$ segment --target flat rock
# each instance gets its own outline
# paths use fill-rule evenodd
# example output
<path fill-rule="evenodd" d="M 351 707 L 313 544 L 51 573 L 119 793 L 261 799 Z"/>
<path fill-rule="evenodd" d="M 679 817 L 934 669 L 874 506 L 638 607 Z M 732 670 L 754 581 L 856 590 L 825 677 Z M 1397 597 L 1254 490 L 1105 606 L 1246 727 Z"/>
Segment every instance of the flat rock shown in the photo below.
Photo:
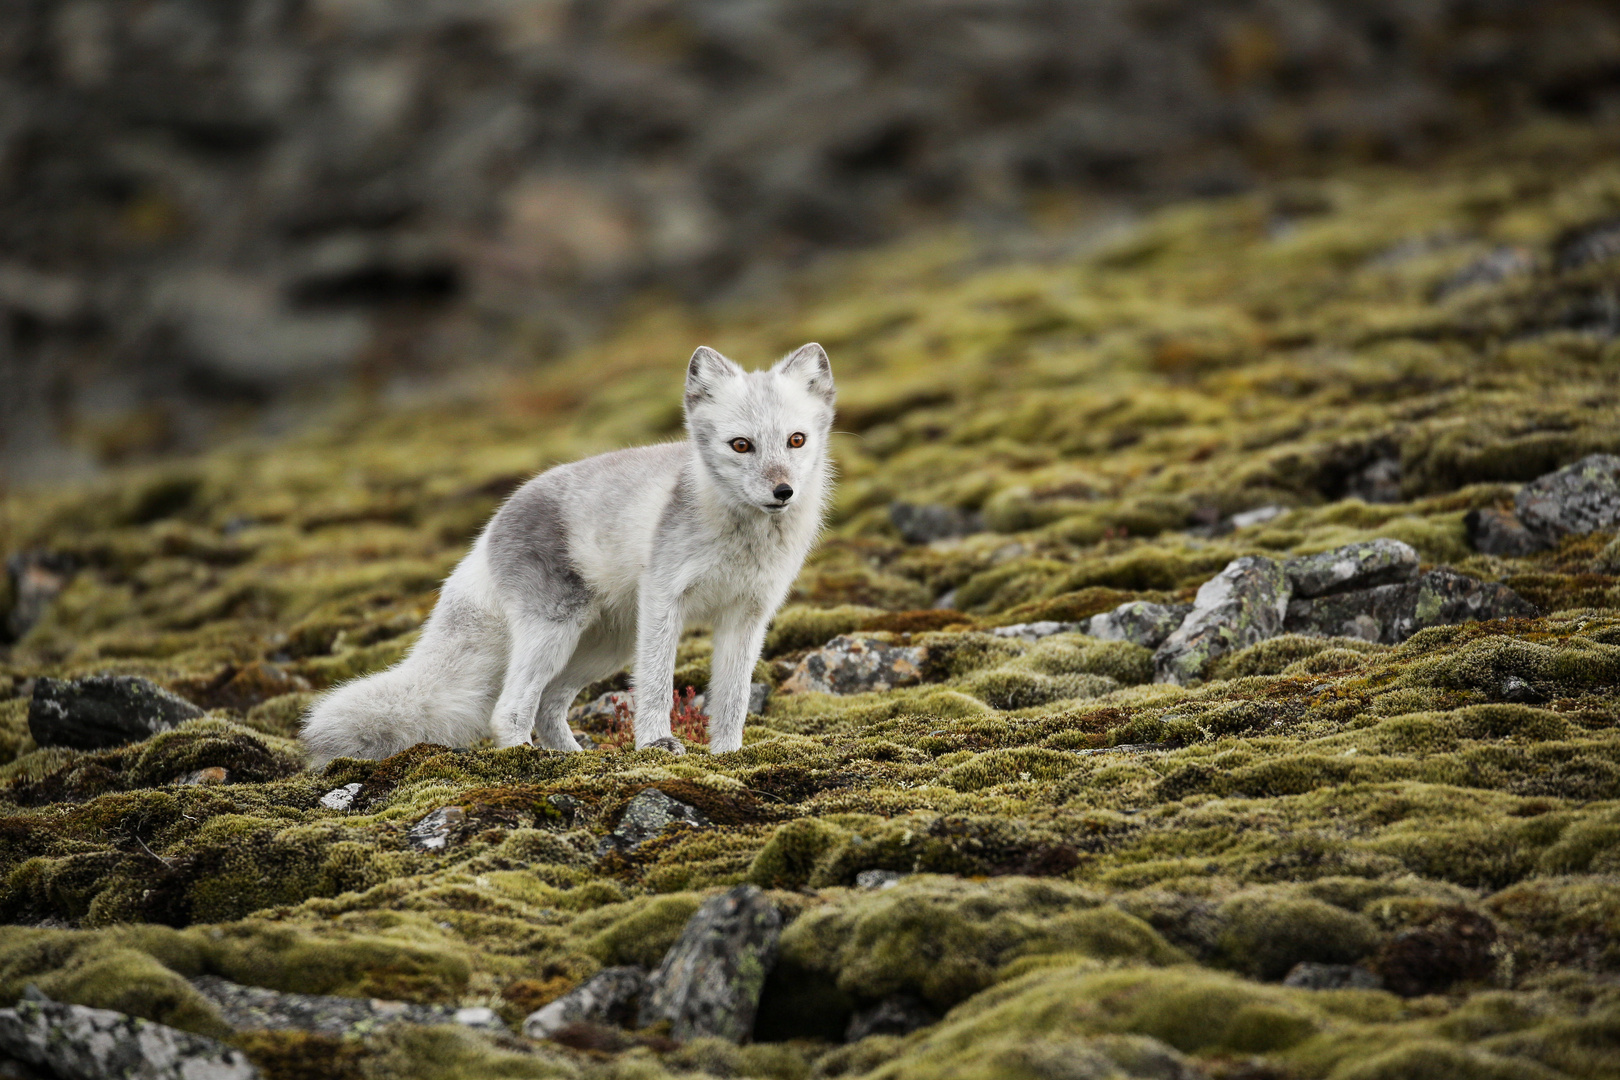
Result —
<path fill-rule="evenodd" d="M 1542 476 L 1522 487 L 1515 499 L 1516 516 L 1529 530 L 1549 543 L 1555 543 L 1564 537 L 1620 529 L 1620 455 L 1594 454 L 1564 468 Z"/>
<path fill-rule="evenodd" d="M 1491 619 L 1533 616 L 1537 610 L 1505 585 L 1483 582 L 1447 569 L 1435 569 L 1414 581 L 1289 602 L 1284 632 L 1315 635 L 1355 637 L 1392 645 L 1427 627 Z"/>
<path fill-rule="evenodd" d="M 351 806 L 362 785 L 358 783 L 352 783 L 327 792 L 320 800 L 320 804 L 323 808 L 340 811 L 348 810 Z"/>
<path fill-rule="evenodd" d="M 781 687 L 782 692 L 813 692 L 848 694 L 886 690 L 919 683 L 927 649 L 919 646 L 896 646 L 874 639 L 841 634 L 802 659 Z"/>
<path fill-rule="evenodd" d="M 297 1030 L 334 1036 L 362 1034 L 379 1026 L 394 1023 L 429 1024 L 458 1024 L 483 1030 L 506 1031 L 506 1026 L 491 1009 L 416 1004 L 382 1000 L 281 992 L 260 987 L 244 986 L 216 976 L 203 975 L 191 980 L 193 986 L 215 1005 L 224 1021 L 237 1030 Z"/>
<path fill-rule="evenodd" d="M 884 998 L 870 1007 L 857 1010 L 852 1016 L 845 1033 L 845 1042 L 854 1042 L 872 1035 L 905 1035 L 938 1022 L 939 1017 L 914 995 L 895 994 Z"/>
<path fill-rule="evenodd" d="M 1363 989 L 1374 990 L 1383 989 L 1383 980 L 1376 974 L 1360 966 L 1344 964 L 1329 964 L 1310 962 L 1299 962 L 1291 969 L 1282 982 L 1285 987 L 1316 990 Z"/>
<path fill-rule="evenodd" d="M 782 923 L 780 913 L 756 886 L 743 884 L 705 902 L 687 923 L 680 936 L 649 980 L 640 1009 L 640 1026 L 669 1020 L 671 1037 L 682 1040 L 711 1035 L 740 1043 L 750 1037 L 764 981 L 775 962 Z"/>
<path fill-rule="evenodd" d="M 1550 546 L 1546 541 L 1526 528 L 1514 514 L 1495 508 L 1470 510 L 1464 517 L 1464 525 L 1470 545 L 1481 553 L 1500 556 L 1521 557 L 1546 549 Z"/>
<path fill-rule="evenodd" d="M 635 1022 L 640 999 L 648 982 L 646 972 L 638 966 L 621 966 L 603 969 L 563 996 L 530 1014 L 524 1021 L 523 1032 L 528 1038 L 545 1039 L 571 1024 L 585 1022 L 629 1026 Z"/>
<path fill-rule="evenodd" d="M 985 527 L 982 516 L 976 512 L 943 505 L 896 502 L 889 506 L 890 519 L 905 541 L 911 544 L 923 544 L 936 540 L 970 535 L 984 531 Z"/>
<path fill-rule="evenodd" d="M 35 741 L 42 747 L 59 746 L 88 750 L 119 746 L 145 739 L 205 714 L 198 707 L 140 677 L 100 675 L 66 681 L 42 677 L 36 680 L 28 714 L 29 729 Z"/>
<path fill-rule="evenodd" d="M 1288 560 L 1283 565 L 1294 598 L 1309 598 L 1411 580 L 1418 574 L 1420 559 L 1415 549 L 1401 541 L 1381 538 L 1370 541 L 1352 544 L 1325 552 Z"/>
<path fill-rule="evenodd" d="M 1083 624 L 1074 622 L 1038 621 L 994 628 L 990 632 L 995 636 L 1020 640 L 1030 643 L 1061 633 L 1079 632 L 1083 630 Z"/>
<path fill-rule="evenodd" d="M 1131 601 L 1117 607 L 1111 611 L 1092 616 L 1086 626 L 1089 635 L 1105 640 L 1125 640 L 1155 650 L 1178 628 L 1193 609 L 1193 604 L 1163 605 L 1145 601 Z"/>
<path fill-rule="evenodd" d="M 893 887 L 909 875 L 905 873 L 884 869 L 871 869 L 860 871 L 855 875 L 854 884 L 856 888 L 874 890 L 881 890 Z"/>
<path fill-rule="evenodd" d="M 632 852 L 649 840 L 661 834 L 670 826 L 679 824 L 692 828 L 702 828 L 710 826 L 710 821 L 701 810 L 674 798 L 655 788 L 647 788 L 633 797 L 627 805 L 616 828 L 599 844 L 599 855 L 611 851 Z"/>
<path fill-rule="evenodd" d="M 424 851 L 442 850 L 447 847 L 451 838 L 457 829 L 465 823 L 467 815 L 461 807 L 444 807 L 430 813 L 413 825 L 407 832 L 407 839 L 411 846 Z"/>
<path fill-rule="evenodd" d="M 240 1051 L 205 1037 L 113 1011 L 89 1008 L 28 996 L 11 1009 L 0 1009 L 0 1051 L 63 1080 L 254 1080 L 259 1074 Z"/>
<path fill-rule="evenodd" d="M 1200 587 L 1192 610 L 1177 629 L 1167 637 L 1154 655 L 1156 682 L 1184 684 L 1201 677 L 1208 664 L 1220 656 L 1280 634 L 1289 598 L 1288 579 L 1280 562 L 1259 556 L 1245 556 L 1230 563 L 1222 572 Z"/>

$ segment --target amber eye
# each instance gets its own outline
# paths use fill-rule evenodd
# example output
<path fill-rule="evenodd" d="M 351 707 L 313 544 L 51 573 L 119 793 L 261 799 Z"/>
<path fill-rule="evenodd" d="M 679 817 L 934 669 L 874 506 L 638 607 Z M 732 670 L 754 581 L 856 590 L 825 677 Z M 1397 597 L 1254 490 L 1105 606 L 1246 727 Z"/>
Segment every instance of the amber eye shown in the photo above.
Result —
<path fill-rule="evenodd" d="M 739 453 L 747 453 L 753 451 L 753 445 L 750 440 L 741 437 L 730 440 L 729 444 L 732 449 Z"/>
<path fill-rule="evenodd" d="M 807 437 L 802 433 L 793 433 L 788 440 L 788 445 L 793 448 L 798 448 L 804 446 Z"/>

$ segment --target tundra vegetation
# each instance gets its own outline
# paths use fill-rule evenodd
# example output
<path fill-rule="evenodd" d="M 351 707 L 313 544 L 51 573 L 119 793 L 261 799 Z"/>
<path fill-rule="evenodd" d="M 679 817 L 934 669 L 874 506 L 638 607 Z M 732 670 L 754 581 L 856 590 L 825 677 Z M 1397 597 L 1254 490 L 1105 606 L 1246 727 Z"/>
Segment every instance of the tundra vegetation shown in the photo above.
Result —
<path fill-rule="evenodd" d="M 1592 130 L 1539 127 L 1417 172 L 1365 168 L 1063 233 L 1038 253 L 1007 254 L 951 234 L 845 260 L 804 282 L 792 305 L 694 312 L 654 305 L 606 342 L 514 382 L 417 407 L 355 407 L 304 434 L 119 473 L 84 488 L 7 495 L 0 547 L 16 556 L 1 607 L 18 637 L 0 661 L 0 998 L 14 1002 L 31 983 L 52 999 L 124 1012 L 233 1043 L 268 1077 L 911 1077 L 1582 1078 L 1620 1075 L 1620 546 L 1611 527 L 1488 552 L 1481 520 L 1508 522 L 1519 485 L 1620 444 L 1620 144 Z M 611 708 L 581 719 L 596 752 L 419 746 L 381 762 L 342 759 L 309 773 L 294 739 L 299 713 L 322 688 L 391 663 L 410 645 L 440 582 L 506 492 L 546 464 L 678 433 L 681 360 L 696 341 L 757 362 L 807 339 L 826 345 L 840 380 L 839 488 L 828 533 L 773 627 L 755 679 L 774 688 L 734 755 L 635 753 L 614 737 Z M 1130 601 L 1181 604 L 1237 557 L 1294 558 L 1380 537 L 1405 542 L 1422 562 L 1511 588 L 1535 614 L 1423 628 L 1398 643 L 1283 633 L 1221 655 L 1187 686 L 1157 682 L 1150 648 L 1066 629 L 1037 639 L 993 632 L 1028 622 L 1078 623 Z M 702 902 L 741 882 L 758 886 L 781 914 L 781 940 L 748 1042 L 582 1024 L 540 1041 L 517 1035 L 525 1018 L 608 966 L 655 968 Z M 140 675 L 203 710 L 142 740 L 94 750 L 37 745 L 27 718 L 40 678 Z M 241 1029 L 192 981 L 207 975 L 270 990 L 495 1010 L 510 1031 L 422 1021 L 322 1031 Z M 840 634 L 907 658 L 912 674 L 883 691 L 831 693 L 788 687 L 806 656 Z M 637 844 L 610 839 L 633 799 L 652 788 L 690 809 Z M 845 1041 L 851 1018 L 887 1001 L 931 1021 Z M 709 645 L 701 627 L 684 638 L 675 687 L 704 689 Z M 907 542 L 893 504 L 940 508 L 941 540 Z M 1310 972 L 1338 972 L 1338 989 L 1308 986 Z"/>

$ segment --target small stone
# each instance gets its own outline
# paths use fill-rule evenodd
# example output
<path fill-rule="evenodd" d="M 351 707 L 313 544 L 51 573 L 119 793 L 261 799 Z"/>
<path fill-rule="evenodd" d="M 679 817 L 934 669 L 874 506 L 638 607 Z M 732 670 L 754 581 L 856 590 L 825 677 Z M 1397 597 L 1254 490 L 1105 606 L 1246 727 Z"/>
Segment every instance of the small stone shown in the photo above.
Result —
<path fill-rule="evenodd" d="M 1423 628 L 1481 620 L 1533 616 L 1537 610 L 1506 586 L 1483 582 L 1448 569 L 1435 569 L 1414 581 L 1289 602 L 1284 632 L 1312 635 L 1356 637 L 1386 644 L 1397 644 Z"/>
<path fill-rule="evenodd" d="M 1532 705 L 1544 703 L 1548 700 L 1547 696 L 1518 676 L 1510 675 L 1504 679 L 1501 690 L 1501 697 L 1506 702 Z"/>
<path fill-rule="evenodd" d="M 1380 457 L 1349 476 L 1346 481 L 1345 496 L 1358 498 L 1369 504 L 1392 504 L 1402 501 L 1401 481 L 1402 471 L 1399 457 Z"/>
<path fill-rule="evenodd" d="M 1283 982 L 1285 987 L 1313 990 L 1364 989 L 1369 990 L 1383 989 L 1383 980 L 1376 974 L 1357 965 L 1299 962 L 1289 971 Z"/>
<path fill-rule="evenodd" d="M 1522 247 L 1505 245 L 1496 248 L 1458 270 L 1439 285 L 1435 290 L 1436 300 L 1475 286 L 1500 284 L 1505 281 L 1531 273 L 1535 268 L 1535 259 L 1530 251 Z"/>
<path fill-rule="evenodd" d="M 672 735 L 656 739 L 638 748 L 642 750 L 655 750 L 665 752 L 675 756 L 683 756 L 686 752 L 684 745 Z"/>
<path fill-rule="evenodd" d="M 1281 631 L 1289 594 L 1288 579 L 1280 563 L 1260 556 L 1245 556 L 1230 563 L 1222 572 L 1199 588 L 1193 609 L 1154 654 L 1156 682 L 1184 684 L 1201 677 L 1208 664 L 1220 656 L 1277 635 Z"/>
<path fill-rule="evenodd" d="M 669 1020 L 671 1036 L 679 1041 L 709 1035 L 740 1043 L 750 1036 L 764 982 L 775 962 L 781 927 L 781 914 L 756 886 L 743 884 L 705 902 L 691 918 L 650 979 L 640 1007 L 640 1026 Z"/>
<path fill-rule="evenodd" d="M 1401 541 L 1383 538 L 1349 545 L 1318 554 L 1288 560 L 1283 564 L 1294 598 L 1309 598 L 1410 580 L 1418 574 L 1420 559 L 1415 549 Z"/>
<path fill-rule="evenodd" d="M 975 512 L 947 506 L 930 504 L 923 505 L 895 502 L 889 506 L 890 519 L 905 541 L 911 544 L 924 544 L 935 540 L 965 536 L 983 532 L 985 527 L 982 516 Z"/>
<path fill-rule="evenodd" d="M 70 557 L 40 550 L 32 550 L 13 555 L 5 563 L 11 586 L 12 606 L 0 627 L 0 640 L 18 641 L 33 627 L 72 578 L 75 568 L 75 561 Z"/>
<path fill-rule="evenodd" d="M 11 1009 L 0 1009 L 0 1052 L 66 1080 L 254 1080 L 260 1075 L 241 1052 L 208 1038 L 121 1013 L 56 1002 L 37 996 L 26 996 Z"/>
<path fill-rule="evenodd" d="M 705 828 L 711 824 L 705 814 L 695 807 L 669 796 L 656 788 L 646 788 L 632 798 L 625 808 L 617 826 L 599 845 L 599 855 L 614 850 L 627 853 L 635 850 L 647 841 L 663 833 L 666 828 L 678 824 L 693 828 Z"/>
<path fill-rule="evenodd" d="M 215 766 L 199 769 L 185 775 L 178 783 L 183 786 L 204 786 L 224 784 L 228 779 L 228 771 L 222 767 Z"/>
<path fill-rule="evenodd" d="M 555 793 L 547 796 L 547 802 L 556 809 L 564 826 L 571 828 L 579 818 L 580 812 L 580 803 L 575 797 L 564 793 Z"/>
<path fill-rule="evenodd" d="M 1144 601 L 1132 601 L 1121 605 L 1111 611 L 1093 616 L 1086 625 L 1091 635 L 1104 640 L 1124 640 L 1155 650 L 1178 628 L 1193 609 L 1191 604 L 1162 605 Z"/>
<path fill-rule="evenodd" d="M 1470 545 L 1481 553 L 1500 556 L 1523 557 L 1546 549 L 1549 545 L 1542 539 L 1529 531 L 1512 513 L 1494 507 L 1470 510 L 1464 517 L 1464 525 Z"/>
<path fill-rule="evenodd" d="M 139 677 L 100 675 L 71 680 L 37 678 L 29 707 L 28 722 L 33 739 L 42 747 L 63 746 L 86 751 L 137 742 L 204 714 L 202 710 L 189 702 Z"/>
<path fill-rule="evenodd" d="M 1082 625 L 1078 623 L 1051 621 L 1039 621 L 1031 623 L 1023 623 L 991 629 L 991 633 L 996 636 L 1016 639 L 1031 643 L 1061 633 L 1078 632 Z"/>
<path fill-rule="evenodd" d="M 1266 523 L 1282 515 L 1287 509 L 1282 506 L 1273 504 L 1263 506 L 1247 511 L 1232 515 L 1227 522 L 1232 530 L 1238 530 Z"/>
<path fill-rule="evenodd" d="M 621 966 L 603 969 L 564 995 L 530 1014 L 523 1023 L 523 1035 L 533 1039 L 546 1039 L 571 1024 L 585 1022 L 623 1026 L 634 1024 L 640 1000 L 646 986 L 646 972 L 638 966 Z"/>
<path fill-rule="evenodd" d="M 872 1035 L 889 1035 L 902 1036 L 938 1022 L 938 1017 L 919 999 L 909 994 L 892 994 L 867 1009 L 857 1010 L 852 1016 L 845 1033 L 845 1042 L 854 1042 Z"/>
<path fill-rule="evenodd" d="M 847 694 L 886 690 L 919 683 L 927 649 L 919 646 L 893 646 L 878 640 L 841 634 L 802 659 L 780 689 L 785 693 L 812 692 Z"/>
<path fill-rule="evenodd" d="M 1532 532 L 1551 545 L 1568 536 L 1620 529 L 1620 456 L 1609 454 L 1593 454 L 1567 467 L 1542 476 L 1522 487 L 1515 500 L 1516 517 Z"/>
<path fill-rule="evenodd" d="M 861 870 L 854 876 L 855 887 L 862 889 L 875 890 L 882 890 L 892 887 L 909 875 L 897 871 L 881 869 Z"/>
<path fill-rule="evenodd" d="M 751 714 L 762 714 L 767 706 L 771 693 L 771 687 L 769 683 L 763 682 L 751 682 L 747 710 Z"/>
<path fill-rule="evenodd" d="M 468 1007 L 454 1010 L 450 1018 L 456 1024 L 481 1030 L 492 1031 L 507 1031 L 506 1025 L 492 1008 L 484 1007 Z"/>
<path fill-rule="evenodd" d="M 612 691 L 601 695 L 585 705 L 570 709 L 568 717 L 569 726 L 590 729 L 595 728 L 599 729 L 613 722 L 620 716 L 631 717 L 634 713 L 634 697 L 631 691 Z"/>
<path fill-rule="evenodd" d="M 344 811 L 349 809 L 362 786 L 360 783 L 352 783 L 342 787 L 336 788 L 326 793 L 320 800 L 320 805 L 325 808 L 337 811 Z"/>
<path fill-rule="evenodd" d="M 1571 270 L 1620 256 L 1620 220 L 1609 220 L 1574 230 L 1562 237 L 1556 246 L 1554 261 L 1559 270 Z"/>
<path fill-rule="evenodd" d="M 596 745 L 594 740 L 588 733 L 576 731 L 571 732 L 576 743 L 582 751 L 594 750 Z"/>
<path fill-rule="evenodd" d="M 466 820 L 466 812 L 459 807 L 446 807 L 434 811 L 418 821 L 407 833 L 407 840 L 415 848 L 426 851 L 442 850 L 446 848 L 452 835 Z"/>

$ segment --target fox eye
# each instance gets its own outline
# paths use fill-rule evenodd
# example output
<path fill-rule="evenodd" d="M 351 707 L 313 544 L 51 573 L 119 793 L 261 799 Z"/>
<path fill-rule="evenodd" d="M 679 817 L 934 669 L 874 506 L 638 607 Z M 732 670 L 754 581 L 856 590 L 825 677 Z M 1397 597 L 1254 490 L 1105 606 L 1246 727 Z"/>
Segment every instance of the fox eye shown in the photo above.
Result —
<path fill-rule="evenodd" d="M 794 433 L 788 439 L 788 443 L 789 447 L 796 448 L 802 447 L 805 443 L 807 437 L 802 433 Z"/>
<path fill-rule="evenodd" d="M 750 453 L 753 449 L 753 445 L 749 439 L 739 437 L 730 440 L 728 445 L 735 451 L 739 453 Z"/>

